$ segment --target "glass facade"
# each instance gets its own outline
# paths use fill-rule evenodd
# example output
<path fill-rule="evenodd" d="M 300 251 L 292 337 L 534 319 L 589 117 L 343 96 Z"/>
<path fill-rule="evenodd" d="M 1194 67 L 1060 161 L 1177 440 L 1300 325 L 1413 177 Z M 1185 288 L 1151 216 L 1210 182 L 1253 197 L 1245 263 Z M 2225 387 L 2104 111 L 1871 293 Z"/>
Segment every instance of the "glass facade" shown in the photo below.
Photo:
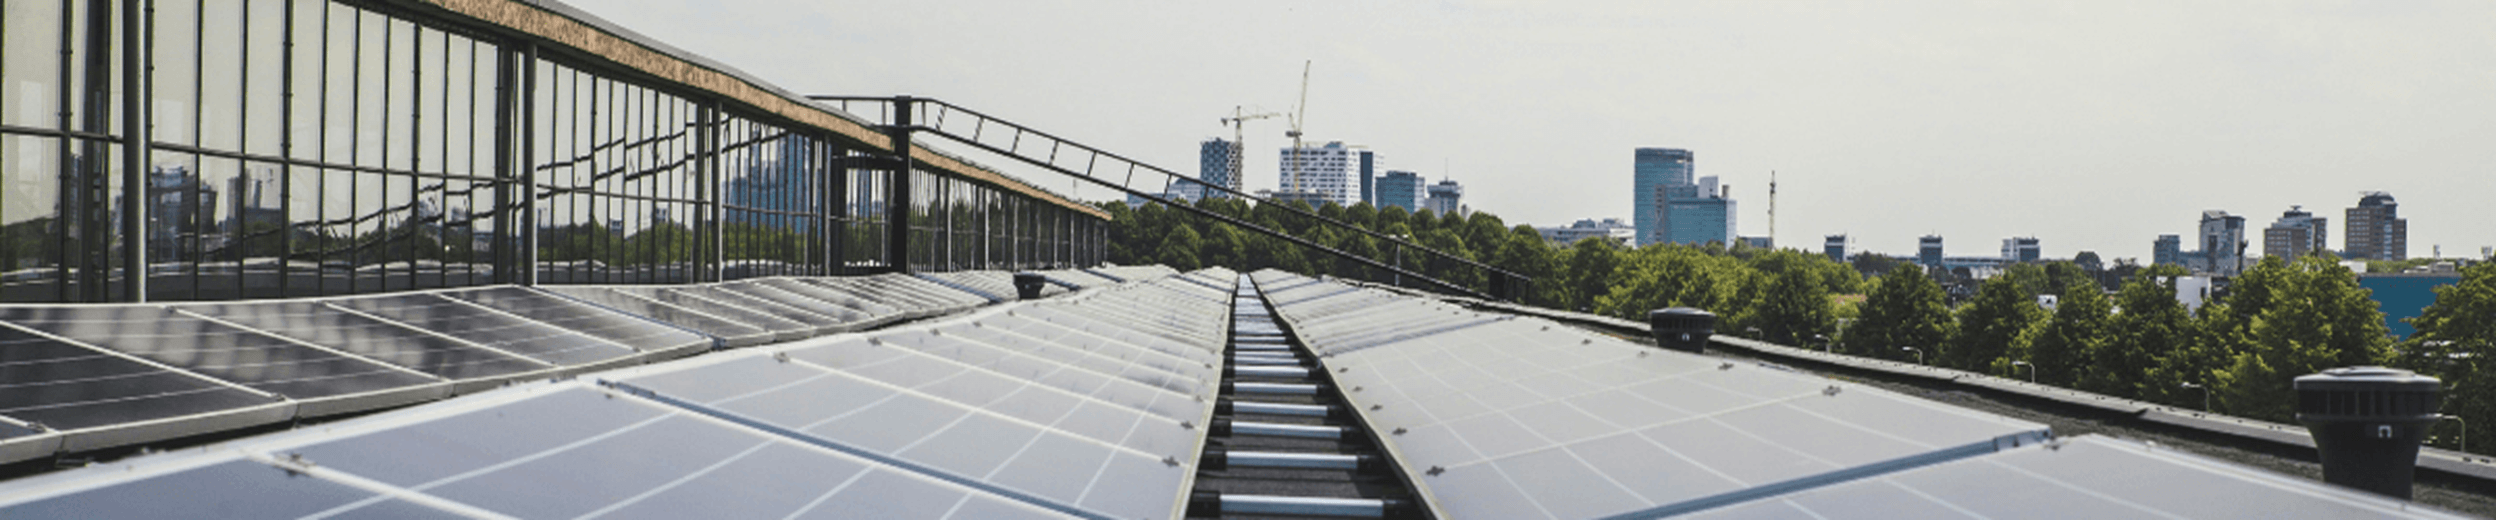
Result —
<path fill-rule="evenodd" d="M 845 274 L 887 269 L 888 223 L 907 223 L 910 267 L 920 269 L 1015 268 L 1097 264 L 1101 222 L 1092 214 L 930 169 L 912 169 L 908 211 L 886 211 L 893 169 L 863 159 L 884 154 L 851 135 L 755 107 L 752 100 L 671 81 L 508 27 L 436 12 L 402 12 L 390 4 L 312 0 L 174 1 L 8 2 L 0 26 L 0 285 L 0 302 L 50 302 L 275 298 L 507 283 L 679 283 L 748 276 Z"/>
<path fill-rule="evenodd" d="M 1425 179 L 1415 173 L 1407 171 L 1389 171 L 1377 181 L 1375 206 L 1380 209 L 1391 206 L 1404 208 L 1408 212 L 1422 210 L 1425 193 Z"/>
<path fill-rule="evenodd" d="M 1664 221 L 1667 217 L 1667 186 L 1693 185 L 1694 155 L 1688 150 L 1664 148 L 1639 148 L 1634 151 L 1633 223 L 1637 231 L 1635 246 L 1668 241 L 1671 236 Z"/>

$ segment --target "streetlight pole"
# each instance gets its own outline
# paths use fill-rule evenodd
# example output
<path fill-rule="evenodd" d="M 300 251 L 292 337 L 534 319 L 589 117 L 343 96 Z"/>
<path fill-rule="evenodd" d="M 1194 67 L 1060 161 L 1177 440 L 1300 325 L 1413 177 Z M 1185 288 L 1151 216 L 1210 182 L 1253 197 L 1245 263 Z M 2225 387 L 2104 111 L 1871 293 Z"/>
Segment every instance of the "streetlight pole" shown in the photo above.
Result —
<path fill-rule="evenodd" d="M 1911 346 L 1907 346 L 1905 347 L 1901 347 L 1902 350 L 1915 353 L 1917 361 L 1917 364 L 1922 365 L 1924 364 L 1923 352 L 1918 348 Z"/>
<path fill-rule="evenodd" d="M 2192 382 L 2183 382 L 2179 387 L 2187 389 L 2198 389 L 2202 391 L 2204 398 L 2203 412 L 2207 412 L 2211 411 L 2210 400 L 2211 399 L 2209 389 L 2201 385 L 2196 384 Z"/>
<path fill-rule="evenodd" d="M 2025 366 L 2029 368 L 2030 381 L 2032 384 L 2036 384 L 2036 366 L 2026 361 L 2013 361 L 2013 366 Z"/>
<path fill-rule="evenodd" d="M 1830 339 L 1825 334 L 1816 334 L 1814 337 L 1815 340 L 1822 343 L 1824 347 L 1824 353 L 1833 353 L 1833 345 Z"/>

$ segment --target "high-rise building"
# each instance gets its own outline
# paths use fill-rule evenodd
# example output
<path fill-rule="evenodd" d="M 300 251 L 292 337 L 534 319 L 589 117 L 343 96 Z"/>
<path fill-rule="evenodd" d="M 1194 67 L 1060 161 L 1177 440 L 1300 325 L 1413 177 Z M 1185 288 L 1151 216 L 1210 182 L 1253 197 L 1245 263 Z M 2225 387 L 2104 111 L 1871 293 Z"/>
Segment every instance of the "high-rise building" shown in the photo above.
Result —
<path fill-rule="evenodd" d="M 2282 217 L 2264 231 L 2264 256 L 2295 257 L 2326 251 L 2327 223 L 2328 219 L 2316 217 L 2311 213 L 2302 211 L 2300 206 L 2292 206 L 2291 210 L 2284 212 Z"/>
<path fill-rule="evenodd" d="M 1453 180 L 1443 180 L 1427 187 L 1428 198 L 1425 202 L 1425 207 L 1437 215 L 1458 214 L 1464 213 L 1465 209 L 1461 202 L 1463 191 L 1462 186 Z"/>
<path fill-rule="evenodd" d="M 2244 267 L 2244 249 L 2248 244 L 2245 239 L 2244 217 L 2231 215 L 2222 210 L 2208 210 L 2203 213 L 2199 227 L 2199 235 L 2202 247 L 2200 251 L 2198 270 L 2225 276 L 2233 276 Z"/>
<path fill-rule="evenodd" d="M 1241 149 L 1237 143 L 1219 138 L 1211 138 L 1200 144 L 1200 168 L 1199 179 L 1207 184 L 1236 191 L 1244 191 L 1241 170 L 1243 158 Z M 1206 196 L 1223 196 L 1219 190 L 1207 190 Z"/>
<path fill-rule="evenodd" d="M 1357 184 L 1353 178 L 1359 167 L 1359 158 L 1355 150 L 1336 140 L 1320 146 L 1297 148 L 1283 148 L 1280 154 L 1281 162 L 1277 193 L 1278 198 L 1307 201 L 1313 207 L 1329 202 L 1341 205 L 1348 205 L 1357 200 Z"/>
<path fill-rule="evenodd" d="M 1918 259 L 1919 263 L 1927 266 L 1938 267 L 1942 265 L 1944 253 L 1943 248 L 1943 237 L 1936 235 L 1927 235 L 1919 238 Z"/>
<path fill-rule="evenodd" d="M 1666 222 L 1669 196 L 1696 196 L 1696 187 L 1692 181 L 1694 156 L 1689 150 L 1664 148 L 1636 148 L 1634 159 L 1633 208 L 1632 221 L 1637 230 L 1636 245 L 1670 241 Z"/>
<path fill-rule="evenodd" d="M 2003 239 L 2001 255 L 2004 261 L 2012 263 L 2033 262 L 2039 261 L 2041 257 L 2041 249 L 2039 239 L 2032 237 L 2012 237 Z"/>
<path fill-rule="evenodd" d="M 2354 259 L 2407 260 L 2406 220 L 2398 217 L 2398 203 L 2387 192 L 2367 192 L 2357 206 L 2346 209 L 2346 232 L 2344 243 L 2346 257 Z"/>
<path fill-rule="evenodd" d="M 1374 187 L 1375 176 L 1383 171 L 1383 155 L 1362 148 L 1358 153 L 1359 158 L 1358 177 L 1358 201 L 1370 203 L 1373 207 L 1377 205 Z"/>
<path fill-rule="evenodd" d="M 1844 234 L 1826 235 L 1826 240 L 1824 244 L 1824 252 L 1832 261 L 1843 262 L 1848 260 L 1847 252 L 1851 245 L 1849 236 Z"/>
<path fill-rule="evenodd" d="M 1720 197 L 1688 197 L 1668 200 L 1663 225 L 1667 228 L 1662 242 L 1697 245 L 1713 243 L 1726 246 L 1732 245 L 1739 237 L 1736 231 L 1737 204 L 1734 200 Z"/>
<path fill-rule="evenodd" d="M 1424 208 L 1424 203 L 1426 179 L 1413 172 L 1407 171 L 1388 171 L 1376 181 L 1375 205 L 1382 210 L 1387 207 L 1397 207 L 1402 208 L 1409 213 Z"/>
<path fill-rule="evenodd" d="M 2154 244 L 2153 259 L 2153 265 L 2183 265 L 2183 254 L 2180 246 L 2181 240 L 2179 235 L 2171 234 L 2159 235 Z"/>

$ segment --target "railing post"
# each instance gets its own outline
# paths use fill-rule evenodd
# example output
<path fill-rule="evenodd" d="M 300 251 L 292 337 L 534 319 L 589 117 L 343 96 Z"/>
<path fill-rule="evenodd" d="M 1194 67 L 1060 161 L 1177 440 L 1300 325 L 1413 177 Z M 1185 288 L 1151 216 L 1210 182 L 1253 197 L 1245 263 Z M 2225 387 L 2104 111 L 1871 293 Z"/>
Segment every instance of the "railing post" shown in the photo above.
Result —
<path fill-rule="evenodd" d="M 912 209 L 910 190 L 912 166 L 910 133 L 914 124 L 912 115 L 913 101 L 909 95 L 893 97 L 894 114 L 893 121 L 887 131 L 896 165 L 887 184 L 886 211 L 887 238 L 885 260 L 889 272 L 910 272 L 909 253 L 910 216 Z"/>
<path fill-rule="evenodd" d="M 694 275 L 696 282 L 714 282 L 724 280 L 725 266 L 724 209 L 720 203 L 720 184 L 716 160 L 718 156 L 718 111 L 716 102 L 702 102 L 696 110 L 696 188 L 701 207 L 697 212 L 697 263 Z"/>
<path fill-rule="evenodd" d="M 122 150 L 124 210 L 122 232 L 125 241 L 123 253 L 125 288 L 122 300 L 132 302 L 146 302 L 148 272 L 145 229 L 146 208 L 145 185 L 150 153 L 147 114 L 149 78 L 142 5 L 139 0 L 121 0 L 122 107 L 124 139 Z M 110 3 L 99 1 L 92 8 L 102 8 Z M 98 41 L 110 41 L 99 35 Z M 109 53 L 95 52 L 100 57 Z M 98 17 L 108 16 L 97 12 Z"/>

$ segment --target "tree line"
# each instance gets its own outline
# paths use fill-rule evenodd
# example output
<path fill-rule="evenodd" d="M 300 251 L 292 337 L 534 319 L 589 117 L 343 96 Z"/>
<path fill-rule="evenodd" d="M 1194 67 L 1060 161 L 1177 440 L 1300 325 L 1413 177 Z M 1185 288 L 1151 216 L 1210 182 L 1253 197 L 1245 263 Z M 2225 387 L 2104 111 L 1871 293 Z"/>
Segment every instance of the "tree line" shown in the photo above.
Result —
<path fill-rule="evenodd" d="M 1623 247 L 1601 238 L 1554 246 L 1528 225 L 1509 227 L 1488 212 L 1457 215 L 1329 204 L 1310 210 L 1328 218 L 1533 278 L 1516 296 L 1521 303 L 1640 320 L 1648 310 L 1678 306 L 1706 309 L 1719 315 L 1718 332 L 1784 344 L 1977 372 L 2186 408 L 2294 424 L 2293 377 L 2341 366 L 2390 364 L 2444 379 L 2447 415 L 2496 418 L 2496 374 L 2481 375 L 2496 347 L 2496 262 L 2466 268 L 2461 284 L 2438 288 L 2437 304 L 2410 322 L 2419 332 L 2397 344 L 2388 333 L 2381 310 L 2350 270 L 2331 257 L 2265 258 L 2193 310 L 2178 300 L 2174 277 L 2189 274 L 2177 266 L 2127 266 L 2108 278 L 2068 261 L 2013 264 L 1978 282 L 1972 295 L 1952 299 L 1943 288 L 1952 274 L 1873 254 L 1840 263 L 1818 254 L 1717 244 Z M 1134 208 L 1112 201 L 1109 258 L 1117 264 L 1166 264 L 1184 270 L 1214 264 L 1248 271 L 1267 267 L 1384 282 L 1392 279 L 1373 269 L 1156 203 Z M 1396 243 L 1341 230 L 1271 207 L 1255 207 L 1231 198 L 1195 202 L 1202 209 L 1307 239 L 1340 251 L 1397 266 Z M 1479 270 L 1405 251 L 1399 261 L 1409 270 L 1485 291 L 1490 280 Z M 2496 447 L 2496 432 L 2471 432 L 2477 446 Z M 2454 427 L 2437 427 L 2437 445 L 2454 446 Z M 2039 299 L 2048 294 L 2056 301 L 2050 310 Z"/>

